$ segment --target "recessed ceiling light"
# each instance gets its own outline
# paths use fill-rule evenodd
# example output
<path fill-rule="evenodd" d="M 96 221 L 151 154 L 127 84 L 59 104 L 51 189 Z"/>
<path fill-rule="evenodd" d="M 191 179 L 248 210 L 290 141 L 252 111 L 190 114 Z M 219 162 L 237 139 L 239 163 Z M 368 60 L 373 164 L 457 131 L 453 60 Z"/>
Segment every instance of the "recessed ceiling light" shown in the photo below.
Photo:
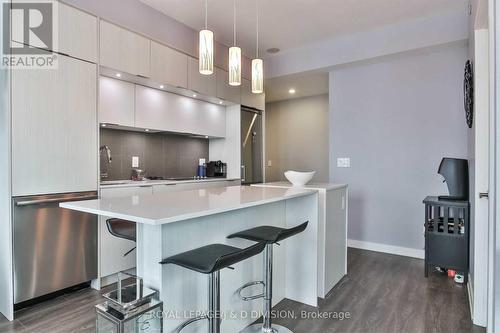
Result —
<path fill-rule="evenodd" d="M 121 73 L 116 73 L 116 75 L 115 73 L 116 77 L 121 77 Z"/>
<path fill-rule="evenodd" d="M 164 89 L 164 85 L 160 85 L 160 87 L 159 85 L 160 89 Z"/>
<path fill-rule="evenodd" d="M 219 101 L 219 105 L 220 103 L 222 106 L 223 102 L 224 101 Z"/>
<path fill-rule="evenodd" d="M 270 54 L 275 54 L 281 51 L 280 50 L 279 48 L 270 48 L 265 51 Z"/>
<path fill-rule="evenodd" d="M 289 89 L 288 93 L 289 91 L 289 94 L 295 94 L 296 92 L 297 91 L 293 88 Z"/>
<path fill-rule="evenodd" d="M 194 97 L 194 98 L 198 96 L 195 94 L 193 94 L 192 97 Z"/>
<path fill-rule="evenodd" d="M 106 127 L 107 125 L 103 123 L 104 124 L 101 124 L 102 127 Z"/>

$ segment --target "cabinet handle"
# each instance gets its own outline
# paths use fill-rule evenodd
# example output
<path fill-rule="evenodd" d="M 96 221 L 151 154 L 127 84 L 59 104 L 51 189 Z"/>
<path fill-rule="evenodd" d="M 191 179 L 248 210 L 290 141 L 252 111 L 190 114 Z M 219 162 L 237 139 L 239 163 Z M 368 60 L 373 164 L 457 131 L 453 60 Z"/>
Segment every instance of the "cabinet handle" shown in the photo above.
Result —
<path fill-rule="evenodd" d="M 488 199 L 489 197 L 489 192 L 480 192 L 479 194 L 479 198 L 484 198 Z"/>

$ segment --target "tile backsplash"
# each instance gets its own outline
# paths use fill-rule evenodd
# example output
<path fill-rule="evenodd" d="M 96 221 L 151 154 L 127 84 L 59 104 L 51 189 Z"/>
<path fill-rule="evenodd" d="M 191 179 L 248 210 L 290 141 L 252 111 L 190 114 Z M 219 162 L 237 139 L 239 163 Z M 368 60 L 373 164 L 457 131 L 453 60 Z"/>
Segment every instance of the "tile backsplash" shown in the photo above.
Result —
<path fill-rule="evenodd" d="M 102 180 L 119 180 L 130 179 L 132 167 L 132 157 L 135 156 L 139 157 L 139 169 L 145 170 L 147 176 L 158 176 L 166 178 L 175 177 L 191 177 L 196 175 L 199 158 L 205 158 L 208 162 L 209 150 L 209 144 L 208 140 L 173 134 L 157 133 L 147 133 L 100 128 L 100 146 L 107 145 L 111 151 L 112 161 L 108 169 L 108 176 Z M 103 165 L 103 159 L 101 156 L 101 165 Z"/>

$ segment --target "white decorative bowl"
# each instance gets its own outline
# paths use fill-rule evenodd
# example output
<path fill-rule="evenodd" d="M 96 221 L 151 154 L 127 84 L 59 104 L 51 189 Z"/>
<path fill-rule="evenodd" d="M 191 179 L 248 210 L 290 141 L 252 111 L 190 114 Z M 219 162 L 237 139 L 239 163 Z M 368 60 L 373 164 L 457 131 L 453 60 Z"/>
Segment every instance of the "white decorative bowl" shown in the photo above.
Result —
<path fill-rule="evenodd" d="M 306 185 L 313 177 L 315 175 L 315 171 L 309 172 L 308 172 L 287 171 L 284 174 L 288 181 L 293 184 L 293 186 L 299 187 L 302 186 Z"/>

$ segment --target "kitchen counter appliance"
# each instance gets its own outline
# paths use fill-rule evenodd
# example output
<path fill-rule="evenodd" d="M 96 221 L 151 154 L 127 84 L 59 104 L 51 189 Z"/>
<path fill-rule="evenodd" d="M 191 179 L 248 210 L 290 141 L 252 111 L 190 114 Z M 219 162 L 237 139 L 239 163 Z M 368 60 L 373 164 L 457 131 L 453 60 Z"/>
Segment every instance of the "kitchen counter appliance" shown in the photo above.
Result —
<path fill-rule="evenodd" d="M 97 199 L 97 191 L 87 192 L 26 196 L 13 198 L 14 302 L 17 308 L 22 307 L 21 303 L 90 281 L 97 278 L 97 215 L 90 214 L 59 208 L 59 203 L 67 201 L 75 201 Z"/>
<path fill-rule="evenodd" d="M 209 177 L 220 177 L 225 178 L 227 175 L 227 164 L 220 161 L 209 161 L 211 162 L 207 163 L 206 170 L 206 176 Z"/>

